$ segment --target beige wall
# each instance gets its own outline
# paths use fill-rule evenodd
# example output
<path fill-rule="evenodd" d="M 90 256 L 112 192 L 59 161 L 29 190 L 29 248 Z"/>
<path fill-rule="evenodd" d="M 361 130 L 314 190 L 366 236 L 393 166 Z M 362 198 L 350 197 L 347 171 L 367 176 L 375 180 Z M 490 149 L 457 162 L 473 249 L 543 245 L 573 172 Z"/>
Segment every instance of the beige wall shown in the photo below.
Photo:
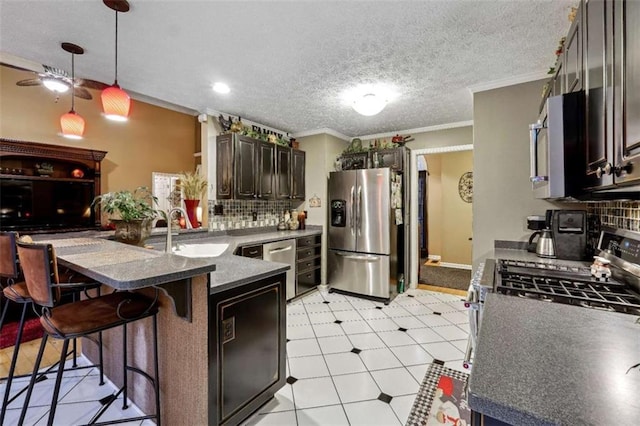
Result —
<path fill-rule="evenodd" d="M 413 150 L 426 149 L 453 146 L 464 145 L 473 143 L 473 126 L 465 126 L 448 129 L 425 132 L 412 135 L 415 140 L 406 144 L 407 147 Z"/>
<path fill-rule="evenodd" d="M 472 204 L 464 202 L 460 197 L 458 191 L 458 183 L 462 174 L 472 170 L 473 166 L 473 156 L 472 151 L 462 151 L 449 153 L 425 155 L 429 172 L 428 187 L 428 219 L 429 255 L 440 255 L 442 263 L 449 263 L 461 265 L 470 265 L 472 258 L 471 251 L 472 245 L 469 239 L 472 235 Z"/>
<path fill-rule="evenodd" d="M 473 259 L 474 265 L 491 254 L 494 246 L 494 240 L 512 240 L 525 241 L 530 233 L 526 228 L 526 216 L 533 214 L 544 214 L 545 209 L 563 207 L 546 201 L 533 199 L 529 177 L 529 148 L 528 125 L 536 121 L 544 81 L 538 81 L 481 92 L 474 94 L 474 152 Z"/>
<path fill-rule="evenodd" d="M 27 87 L 18 87 L 15 83 L 20 80 L 32 78 L 35 74 L 0 66 L 0 137 L 58 145 L 102 150 L 108 152 L 102 164 L 102 192 L 134 188 L 142 185 L 151 187 L 151 172 L 174 173 L 187 170 L 193 170 L 195 166 L 194 151 L 200 136 L 199 122 L 193 116 L 133 100 L 129 121 L 125 123 L 112 122 L 101 116 L 100 91 L 90 90 L 93 100 L 76 99 L 75 109 L 86 121 L 84 139 L 77 141 L 66 139 L 59 135 L 59 117 L 70 110 L 71 101 L 70 94 L 63 94 L 57 102 L 54 94 L 41 86 Z"/>
<path fill-rule="evenodd" d="M 306 184 L 306 201 L 299 207 L 303 210 L 307 210 L 308 214 L 307 225 L 323 225 L 322 245 L 323 243 L 322 268 L 321 275 L 323 284 L 327 284 L 326 275 L 327 243 L 327 189 L 329 172 L 335 170 L 334 165 L 336 159 L 344 150 L 348 143 L 331 135 L 324 134 L 305 137 L 299 139 L 300 145 L 300 149 L 306 152 L 306 172 L 305 176 Z M 310 208 L 308 200 L 316 194 L 321 200 L 321 207 L 317 208 Z"/>

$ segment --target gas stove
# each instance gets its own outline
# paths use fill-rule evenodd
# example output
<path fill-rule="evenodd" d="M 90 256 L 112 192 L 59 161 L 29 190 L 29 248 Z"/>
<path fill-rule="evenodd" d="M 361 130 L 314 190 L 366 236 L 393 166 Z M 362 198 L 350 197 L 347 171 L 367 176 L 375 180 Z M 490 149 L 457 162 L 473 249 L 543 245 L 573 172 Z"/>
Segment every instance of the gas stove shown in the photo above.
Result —
<path fill-rule="evenodd" d="M 617 312 L 640 315 L 640 265 L 640 234 L 625 230 L 607 229 L 602 232 L 598 246 L 601 255 L 611 262 L 612 277 L 605 280 L 592 277 L 590 267 L 574 262 L 572 264 L 528 261 L 502 260 L 498 262 L 494 291 L 504 294 L 574 305 Z"/>

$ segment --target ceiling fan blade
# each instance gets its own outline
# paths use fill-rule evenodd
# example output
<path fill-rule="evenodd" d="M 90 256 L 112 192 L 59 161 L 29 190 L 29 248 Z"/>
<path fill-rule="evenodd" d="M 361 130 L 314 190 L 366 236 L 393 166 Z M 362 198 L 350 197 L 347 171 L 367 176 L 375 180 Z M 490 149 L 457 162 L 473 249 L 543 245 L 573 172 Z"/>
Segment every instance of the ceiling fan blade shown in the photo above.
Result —
<path fill-rule="evenodd" d="M 19 86 L 37 86 L 42 84 L 42 82 L 40 78 L 35 78 L 33 79 L 27 79 L 19 81 L 16 84 Z"/>
<path fill-rule="evenodd" d="M 74 90 L 75 96 L 80 98 L 83 99 L 90 100 L 93 98 L 92 97 L 88 90 L 84 88 L 80 87 L 76 87 Z"/>
<path fill-rule="evenodd" d="M 90 89 L 103 90 L 108 87 L 110 86 L 106 84 L 95 80 L 88 79 L 76 78 L 76 88 L 81 87 L 87 88 Z"/>
<path fill-rule="evenodd" d="M 5 66 L 9 68 L 12 68 L 17 70 L 30 72 L 38 74 L 40 72 L 36 71 L 26 68 L 11 64 L 2 62 L 0 62 L 0 65 Z"/>

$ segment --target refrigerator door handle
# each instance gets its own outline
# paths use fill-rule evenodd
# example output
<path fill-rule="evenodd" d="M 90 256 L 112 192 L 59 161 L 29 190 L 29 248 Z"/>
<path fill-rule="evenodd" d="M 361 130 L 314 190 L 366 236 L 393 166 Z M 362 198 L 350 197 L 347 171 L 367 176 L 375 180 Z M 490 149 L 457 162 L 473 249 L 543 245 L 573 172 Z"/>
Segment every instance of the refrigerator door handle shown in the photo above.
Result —
<path fill-rule="evenodd" d="M 349 221 L 351 233 L 353 236 L 355 233 L 355 219 L 356 215 L 355 194 L 355 186 L 352 186 L 351 189 L 350 193 L 351 199 L 351 209 Z"/>
<path fill-rule="evenodd" d="M 361 212 L 362 200 L 362 186 L 358 186 L 357 195 L 357 214 L 356 221 L 357 233 L 359 237 L 361 234 L 361 225 L 362 221 L 361 218 L 362 210 Z"/>
<path fill-rule="evenodd" d="M 346 259 L 357 261 L 372 262 L 378 261 L 379 260 L 379 256 L 371 255 L 351 255 L 343 253 L 336 252 L 335 254 L 339 256 L 343 257 Z"/>

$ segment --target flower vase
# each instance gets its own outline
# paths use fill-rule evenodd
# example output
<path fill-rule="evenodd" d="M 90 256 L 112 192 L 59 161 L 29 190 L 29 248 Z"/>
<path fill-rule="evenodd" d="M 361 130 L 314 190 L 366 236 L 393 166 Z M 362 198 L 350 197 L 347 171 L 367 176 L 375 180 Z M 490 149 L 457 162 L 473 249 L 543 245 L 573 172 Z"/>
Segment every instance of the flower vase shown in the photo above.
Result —
<path fill-rule="evenodd" d="M 188 218 L 191 224 L 194 229 L 199 227 L 199 222 L 198 224 L 196 212 L 200 200 L 194 199 L 185 199 L 184 201 Z"/>

